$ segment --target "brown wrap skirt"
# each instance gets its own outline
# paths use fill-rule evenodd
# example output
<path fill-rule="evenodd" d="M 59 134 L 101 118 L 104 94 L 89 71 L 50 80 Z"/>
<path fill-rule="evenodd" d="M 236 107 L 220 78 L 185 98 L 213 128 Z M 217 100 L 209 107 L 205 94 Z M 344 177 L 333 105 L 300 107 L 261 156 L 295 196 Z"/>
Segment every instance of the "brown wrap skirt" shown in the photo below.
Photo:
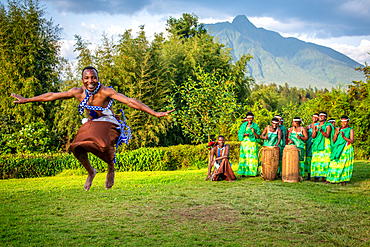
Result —
<path fill-rule="evenodd" d="M 236 180 L 236 177 L 231 167 L 230 163 L 228 159 L 223 159 L 218 169 L 214 171 L 215 173 L 213 178 L 212 181 L 219 181 L 224 180 L 228 181 L 232 180 Z"/>
<path fill-rule="evenodd" d="M 104 161 L 109 164 L 113 164 L 115 153 L 114 146 L 120 134 L 120 130 L 117 129 L 117 125 L 110 122 L 104 121 L 89 121 L 81 126 L 71 146 L 71 150 L 76 157 L 79 157 L 84 150 L 92 153 Z"/>

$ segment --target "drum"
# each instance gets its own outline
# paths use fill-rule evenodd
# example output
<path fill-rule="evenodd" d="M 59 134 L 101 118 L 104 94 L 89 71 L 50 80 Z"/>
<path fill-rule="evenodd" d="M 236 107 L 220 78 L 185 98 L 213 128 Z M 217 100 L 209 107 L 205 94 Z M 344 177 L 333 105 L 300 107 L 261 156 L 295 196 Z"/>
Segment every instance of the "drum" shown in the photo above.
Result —
<path fill-rule="evenodd" d="M 263 179 L 268 181 L 272 181 L 276 179 L 279 162 L 280 149 L 279 147 L 271 146 L 263 146 L 262 149 L 261 159 L 262 171 L 262 175 Z"/>
<path fill-rule="evenodd" d="M 283 152 L 282 165 L 282 180 L 283 182 L 287 182 L 294 183 L 299 181 L 299 152 L 298 148 L 294 145 L 286 145 Z"/>

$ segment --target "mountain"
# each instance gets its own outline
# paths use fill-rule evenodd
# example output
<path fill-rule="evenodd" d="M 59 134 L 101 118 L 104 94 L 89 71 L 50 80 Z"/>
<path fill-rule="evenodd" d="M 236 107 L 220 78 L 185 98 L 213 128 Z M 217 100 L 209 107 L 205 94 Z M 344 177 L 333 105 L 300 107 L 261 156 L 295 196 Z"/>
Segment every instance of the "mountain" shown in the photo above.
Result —
<path fill-rule="evenodd" d="M 205 27 L 209 30 L 211 35 L 219 39 L 217 40 L 233 49 L 233 57 L 237 59 L 244 54 L 250 54 L 254 57 L 248 64 L 251 75 L 258 83 L 275 83 L 281 85 L 287 83 L 291 86 L 295 86 L 300 88 L 304 88 L 310 86 L 320 88 L 326 87 L 330 89 L 340 84 L 349 84 L 354 80 L 363 80 L 364 76 L 361 72 L 355 71 L 361 64 L 342 54 L 330 48 L 302 41 L 296 38 L 284 38 L 279 33 L 256 27 L 243 15 L 239 15 L 231 22 L 225 22 L 213 24 L 206 24 Z"/>

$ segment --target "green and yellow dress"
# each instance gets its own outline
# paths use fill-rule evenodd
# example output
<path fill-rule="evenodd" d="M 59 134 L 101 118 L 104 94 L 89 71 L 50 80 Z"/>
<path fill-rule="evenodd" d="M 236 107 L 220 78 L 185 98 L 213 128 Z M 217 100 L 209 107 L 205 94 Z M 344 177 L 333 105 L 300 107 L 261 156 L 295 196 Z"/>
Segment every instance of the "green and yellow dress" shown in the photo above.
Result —
<path fill-rule="evenodd" d="M 352 144 L 348 142 L 342 137 L 341 132 L 343 132 L 346 138 L 350 138 L 350 132 L 352 128 L 348 127 L 340 130 L 337 140 L 333 145 L 333 149 L 330 158 L 331 160 L 329 168 L 328 175 L 326 180 L 332 183 L 346 182 L 351 180 L 353 169 L 354 153 Z"/>
<path fill-rule="evenodd" d="M 305 170 L 307 173 L 311 173 L 311 169 L 312 151 L 312 142 L 313 144 L 312 136 L 313 128 L 307 129 L 308 139 L 306 142 L 306 146 L 305 151 L 306 149 L 305 166 Z M 317 125 L 318 125 L 318 123 L 314 124 Z"/>
<path fill-rule="evenodd" d="M 259 138 L 258 140 L 250 129 L 253 128 L 256 134 L 260 135 L 260 131 L 259 127 L 256 123 L 252 122 L 251 126 L 247 128 L 248 122 L 244 122 L 240 128 L 238 133 L 238 137 L 241 142 L 239 161 L 239 166 L 236 174 L 250 176 L 257 176 L 258 168 L 258 154 L 259 150 L 258 148 L 258 144 Z M 244 136 L 244 134 L 249 134 L 249 136 Z"/>
<path fill-rule="evenodd" d="M 331 141 L 333 136 L 333 132 L 332 130 L 331 135 L 329 138 L 325 138 L 318 129 L 315 139 L 313 137 L 312 151 L 311 172 L 311 176 L 320 177 L 327 177 L 329 167 L 330 163 L 331 145 Z M 326 122 L 326 123 L 321 126 L 321 130 L 326 131 L 327 126 L 331 126 L 333 130 L 333 126 L 331 124 Z"/>
<path fill-rule="evenodd" d="M 301 177 L 303 177 L 305 173 L 305 161 L 304 163 L 305 157 L 305 143 L 302 139 L 298 139 L 297 136 L 304 137 L 302 133 L 302 128 L 304 127 L 301 127 L 301 131 L 297 133 L 294 127 L 293 130 L 290 134 L 289 137 L 297 147 L 299 151 L 299 173 Z"/>

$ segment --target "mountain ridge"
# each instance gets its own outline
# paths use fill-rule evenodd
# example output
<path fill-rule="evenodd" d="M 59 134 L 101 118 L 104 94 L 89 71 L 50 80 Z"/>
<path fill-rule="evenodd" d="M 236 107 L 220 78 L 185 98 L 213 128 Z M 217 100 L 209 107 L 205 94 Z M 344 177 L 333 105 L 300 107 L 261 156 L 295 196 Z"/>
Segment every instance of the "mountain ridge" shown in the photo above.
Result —
<path fill-rule="evenodd" d="M 205 24 L 205 28 L 209 30 L 210 34 L 218 39 L 222 43 L 233 49 L 232 52 L 235 59 L 239 59 L 241 55 L 249 53 L 254 57 L 248 64 L 251 75 L 258 83 L 275 83 L 281 85 L 287 83 L 292 86 L 303 87 L 313 86 L 319 88 L 329 88 L 334 87 L 340 84 L 350 84 L 352 80 L 363 80 L 363 75 L 354 69 L 362 65 L 345 55 L 336 51 L 331 48 L 304 41 L 291 37 L 283 37 L 277 32 L 254 26 L 245 15 L 237 15 L 232 22 L 222 22 L 214 24 Z"/>

